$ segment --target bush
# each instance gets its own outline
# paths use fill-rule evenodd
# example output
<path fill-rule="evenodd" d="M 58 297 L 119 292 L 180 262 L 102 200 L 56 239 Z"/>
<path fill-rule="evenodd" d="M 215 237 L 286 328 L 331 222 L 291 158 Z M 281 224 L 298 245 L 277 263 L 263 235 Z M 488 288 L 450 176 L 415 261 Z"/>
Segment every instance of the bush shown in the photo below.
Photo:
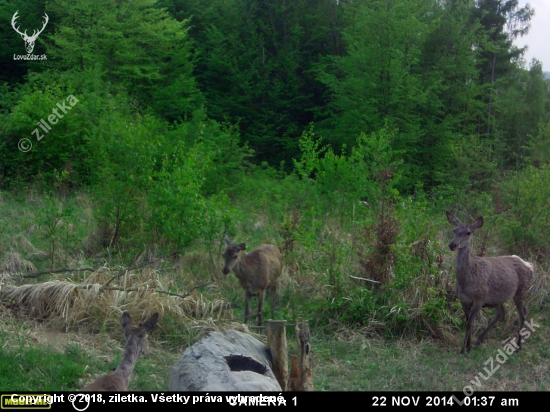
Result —
<path fill-rule="evenodd" d="M 548 199 L 550 199 L 550 165 L 544 165 L 539 168 L 529 167 L 514 175 L 510 175 L 501 185 L 503 212 L 497 217 L 496 224 L 500 229 L 500 234 L 505 250 L 510 253 L 519 253 L 523 256 L 535 255 L 541 258 L 548 258 L 550 254 L 550 244 L 548 236 L 550 229 L 550 210 L 548 206 Z"/>

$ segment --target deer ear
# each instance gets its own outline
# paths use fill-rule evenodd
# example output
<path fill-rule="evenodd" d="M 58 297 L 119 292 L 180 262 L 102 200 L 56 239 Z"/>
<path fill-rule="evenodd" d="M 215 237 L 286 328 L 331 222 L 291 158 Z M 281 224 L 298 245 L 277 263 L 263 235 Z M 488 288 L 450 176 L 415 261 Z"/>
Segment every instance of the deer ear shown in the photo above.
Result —
<path fill-rule="evenodd" d="M 130 316 L 127 312 L 123 312 L 121 320 L 122 328 L 125 329 L 129 326 L 131 325 L 132 321 Z"/>
<path fill-rule="evenodd" d="M 245 250 L 246 248 L 246 247 L 245 243 L 241 243 L 239 246 L 240 250 Z"/>
<path fill-rule="evenodd" d="M 458 226 L 460 225 L 460 221 L 451 213 L 447 211 L 446 213 L 448 221 L 452 224 L 456 226 Z"/>
<path fill-rule="evenodd" d="M 155 329 L 157 325 L 157 322 L 159 314 L 157 313 L 155 313 L 143 323 L 143 327 L 147 333 Z"/>
<path fill-rule="evenodd" d="M 224 238 L 224 240 L 227 247 L 230 243 L 230 240 L 226 234 Z"/>
<path fill-rule="evenodd" d="M 474 229 L 478 229 L 482 227 L 484 222 L 483 219 L 483 217 L 479 217 L 476 221 L 475 220 L 471 227 Z"/>

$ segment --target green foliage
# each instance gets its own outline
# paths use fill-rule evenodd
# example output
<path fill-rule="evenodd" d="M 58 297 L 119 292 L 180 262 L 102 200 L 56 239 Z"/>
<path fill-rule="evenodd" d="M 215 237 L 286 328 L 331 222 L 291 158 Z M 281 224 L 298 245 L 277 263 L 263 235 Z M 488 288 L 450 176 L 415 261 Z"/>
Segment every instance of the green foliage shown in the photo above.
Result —
<path fill-rule="evenodd" d="M 425 199 L 420 197 L 403 199 L 402 205 L 396 212 L 401 228 L 395 249 L 396 255 L 395 276 L 391 281 L 390 288 L 396 291 L 397 299 L 411 303 L 412 308 L 421 310 L 422 318 L 412 318 L 417 322 L 425 321 L 434 330 L 448 323 L 455 324 L 460 312 L 457 312 L 458 307 L 454 305 L 455 296 L 448 288 L 448 279 L 442 278 L 443 261 L 441 247 L 435 240 L 442 225 L 446 224 L 442 217 L 435 219 L 434 215 L 440 212 Z"/>
<path fill-rule="evenodd" d="M 495 96 L 493 109 L 496 118 L 492 127 L 494 136 L 495 158 L 498 162 L 500 167 L 512 170 L 524 167 L 529 162 L 528 153 L 528 147 L 537 135 L 543 129 L 542 125 L 550 116 L 546 107 L 549 91 L 543 77 L 541 64 L 534 59 L 529 70 L 518 70 L 515 74 L 511 84 Z"/>
<path fill-rule="evenodd" d="M 299 161 L 293 159 L 295 169 L 300 178 L 305 179 L 313 178 L 315 172 L 318 172 L 320 168 L 320 164 L 321 154 L 325 152 L 328 148 L 324 147 L 320 147 L 321 143 L 320 139 L 315 140 L 313 127 L 311 127 L 303 133 L 298 143 L 301 153 L 301 157 Z"/>
<path fill-rule="evenodd" d="M 368 325 L 373 316 L 380 307 L 381 302 L 377 301 L 377 296 L 372 290 L 364 288 L 358 288 L 351 291 L 349 296 L 340 296 L 329 301 L 321 302 L 312 305 L 312 309 L 321 316 L 321 320 L 326 323 L 331 319 L 336 319 L 344 324 L 352 326 L 364 325 Z"/>
<path fill-rule="evenodd" d="M 192 73 L 193 68 L 188 33 L 188 20 L 178 21 L 171 17 L 164 9 L 157 7 L 156 0 L 136 0 L 130 8 L 126 4 L 113 0 L 103 0 L 92 3 L 81 1 L 56 0 L 48 3 L 47 11 L 57 23 L 56 33 L 51 36 L 47 51 L 55 60 L 57 69 L 65 70 L 77 67 L 83 72 L 94 67 L 100 67 L 103 79 L 109 82 L 122 85 L 143 103 L 152 108 L 161 116 L 171 121 L 186 119 L 202 102 L 201 93 L 197 90 Z"/>
<path fill-rule="evenodd" d="M 28 337 L 20 337 L 19 346 L 7 348 L 4 344 L 7 332 L 3 331 L 0 337 L 3 349 L 0 355 L 0 385 L 7 391 L 54 391 L 67 391 L 74 390 L 78 385 L 79 380 L 85 369 L 85 365 L 78 358 L 82 358 L 83 354 L 80 348 L 73 347 L 64 353 L 60 353 L 52 348 L 27 344 Z"/>
<path fill-rule="evenodd" d="M 509 177 L 502 185 L 502 201 L 505 212 L 498 216 L 496 224 L 500 227 L 500 231 L 504 247 L 509 251 L 517 254 L 521 250 L 521 255 L 526 257 L 530 255 L 547 256 L 550 251 L 550 245 L 548 241 L 548 235 L 550 228 L 550 211 L 548 207 L 548 200 L 550 196 L 550 167 L 546 165 L 539 168 L 530 167 Z"/>
<path fill-rule="evenodd" d="M 312 109 L 323 103 L 325 87 L 315 80 L 311 68 L 321 55 L 334 52 L 330 45 L 337 34 L 331 34 L 335 27 L 339 6 L 330 0 L 316 1 L 314 5 L 308 0 L 295 0 L 291 2 L 252 2 L 248 0 L 193 0 L 182 2 L 161 1 L 179 19 L 192 16 L 190 34 L 196 42 L 197 57 L 196 78 L 205 94 L 209 116 L 220 122 L 229 121 L 240 126 L 243 139 L 255 150 L 258 161 L 266 161 L 273 167 L 297 155 L 297 138 L 313 119 Z M 290 169 L 288 162 L 284 168 Z"/>
<path fill-rule="evenodd" d="M 45 197 L 44 204 L 39 210 L 37 221 L 41 232 L 46 241 L 49 246 L 50 262 L 52 268 L 67 262 L 60 262 L 58 256 L 66 258 L 67 254 L 63 253 L 59 253 L 59 249 L 72 252 L 78 239 L 75 232 L 75 207 L 73 199 L 69 199 L 63 202 L 51 197 Z"/>
<path fill-rule="evenodd" d="M 435 178 L 441 182 L 440 186 L 435 190 L 439 195 L 463 204 L 467 202 L 472 193 L 489 192 L 496 181 L 498 172 L 496 162 L 495 162 L 490 143 L 482 139 L 475 135 L 467 136 L 455 136 L 454 140 L 449 144 L 451 156 L 445 169 L 438 172 Z"/>
<path fill-rule="evenodd" d="M 317 184 L 327 196 L 333 186 L 342 186 L 342 197 L 329 199 L 329 203 L 373 191 L 371 184 L 353 190 L 348 180 L 359 168 L 347 159 L 361 134 L 368 136 L 383 129 L 392 130 L 391 149 L 400 158 L 398 192 L 412 194 L 419 188 L 449 192 L 467 190 L 469 182 L 476 182 L 473 189 L 486 191 L 496 174 L 528 164 L 526 148 L 547 122 L 548 94 L 539 65 L 535 60 L 528 71 L 520 67 L 521 50 L 513 50 L 510 40 L 525 31 L 533 10 L 507 1 L 498 10 L 493 3 L 386 0 L 349 2 L 317 1 L 313 7 L 307 0 L 273 4 L 214 0 L 181 2 L 140 0 L 129 9 L 115 0 L 102 0 L 93 4 L 56 0 L 45 5 L 51 19 L 57 22 L 55 33 L 49 26 L 39 40 L 47 45 L 48 64 L 20 63 L 33 69 L 18 89 L 13 82 L 2 87 L 2 140 L 0 147 L 3 180 L 8 184 L 43 174 L 45 184 L 52 185 L 70 163 L 74 175 L 62 177 L 68 186 L 92 183 L 89 175 L 97 166 L 93 150 L 86 140 L 109 115 L 105 108 L 124 111 L 128 124 L 136 112 L 153 114 L 172 123 L 196 122 L 190 127 L 210 138 L 227 169 L 218 174 L 228 180 L 221 184 L 204 183 L 203 190 L 211 194 L 239 183 L 231 172 L 242 175 L 244 161 L 266 161 L 289 172 L 293 165 L 286 160 L 305 153 L 298 137 L 313 123 L 329 144 L 324 155 L 325 182 Z M 16 145 L 36 128 L 36 122 L 70 94 L 76 95 L 80 103 L 46 137 L 53 142 L 23 155 Z M 41 9 L 18 1 L 10 7 L 21 7 L 29 21 L 41 16 Z M 247 150 L 232 150 L 237 134 L 256 151 L 253 158 Z M 4 44 L 15 47 L 13 30 L 8 30 Z M 512 32 L 502 30 L 508 23 Z"/>
<path fill-rule="evenodd" d="M 312 128 L 303 134 L 299 143 L 302 153 L 301 160 L 294 160 L 296 171 L 303 181 L 314 185 L 327 207 L 333 208 L 346 200 L 375 199 L 380 197 L 382 189 L 394 197 L 398 195 L 396 188 L 400 173 L 399 169 L 401 162 L 400 158 L 401 152 L 394 150 L 392 146 L 395 136 L 394 131 L 386 127 L 368 135 L 361 133 L 351 151 L 350 155 L 343 154 L 336 155 L 330 147 L 320 147 L 320 139 L 316 140 Z"/>
<path fill-rule="evenodd" d="M 346 55 L 328 58 L 326 64 L 318 66 L 319 79 L 330 89 L 332 100 L 329 104 L 333 114 L 325 123 L 326 133 L 335 147 L 340 147 L 344 144 L 351 146 L 351 138 L 362 133 L 371 134 L 387 125 L 400 129 L 392 146 L 398 150 L 407 149 L 406 156 L 410 165 L 417 160 L 416 146 L 423 133 L 419 126 L 420 120 L 416 113 L 421 111 L 426 102 L 426 96 L 421 83 L 421 75 L 417 69 L 421 52 L 420 48 L 430 27 L 424 16 L 431 2 L 422 2 L 407 0 L 393 2 L 381 1 L 355 2 L 344 9 L 349 22 L 343 33 L 343 39 L 346 45 Z"/>
<path fill-rule="evenodd" d="M 151 212 L 151 228 L 154 232 L 159 233 L 173 244 L 176 249 L 180 249 L 196 239 L 201 237 L 211 241 L 217 227 L 222 233 L 225 229 L 218 220 L 223 218 L 223 211 L 228 205 L 226 196 L 222 193 L 206 198 L 201 194 L 201 190 L 205 175 L 211 168 L 211 161 L 203 143 L 199 142 L 190 147 L 180 144 L 175 147 L 172 152 L 163 159 L 159 172 L 154 175 L 155 184 L 151 188 L 149 192 L 149 205 Z"/>
<path fill-rule="evenodd" d="M 194 120 L 194 124 L 198 123 L 196 135 L 194 135 L 194 139 L 204 144 L 204 151 L 207 152 L 211 160 L 210 167 L 205 172 L 205 178 L 202 187 L 202 193 L 206 195 L 211 195 L 219 193 L 220 191 L 231 192 L 235 191 L 242 181 L 246 171 L 250 166 L 249 159 L 255 154 L 246 143 L 242 144 L 237 127 L 227 124 L 221 124 L 212 120 Z"/>
<path fill-rule="evenodd" d="M 119 105 L 125 105 L 129 102 L 121 96 L 107 101 L 109 105 L 100 118 L 96 120 L 96 126 L 87 131 L 87 139 L 90 149 L 89 163 L 98 165 L 90 169 L 91 191 L 97 203 L 95 213 L 100 227 L 103 246 L 112 246 L 116 244 L 129 245 L 143 236 L 142 219 L 147 216 L 146 200 L 147 190 L 150 185 L 166 139 L 162 134 L 166 131 L 165 125 L 156 118 L 149 116 L 134 116 L 127 110 L 114 110 Z"/>
<path fill-rule="evenodd" d="M 529 157 L 532 161 L 534 163 L 538 165 L 543 164 L 550 164 L 550 119 L 545 125 L 541 125 L 539 134 L 535 136 L 527 147 L 529 151 Z"/>
<path fill-rule="evenodd" d="M 88 231 L 86 252 L 95 257 L 105 252 L 122 260 L 133 260 L 144 248 L 155 244 L 160 252 L 181 251 L 194 247 L 214 253 L 225 233 L 259 242 L 279 243 L 293 272 L 287 314 L 316 316 L 323 327 L 337 321 L 347 325 L 383 325 L 389 335 L 458 325 L 451 279 L 439 276 L 447 270 L 438 240 L 446 208 L 487 218 L 482 242 L 500 243 L 512 253 L 545 255 L 549 254 L 547 201 L 550 128 L 548 83 L 543 80 L 541 65 L 535 60 L 527 71 L 520 64 L 521 51 L 513 49 L 511 39 L 525 30 L 531 11 L 507 0 L 499 10 L 493 1 L 444 2 L 403 0 L 253 2 L 246 0 L 135 1 L 132 6 L 116 0 L 29 2 L 0 2 L 0 13 L 7 22 L 18 7 L 27 14 L 25 24 L 39 19 L 44 8 L 55 23 L 41 35 L 38 47 L 47 48 L 47 62 L 19 62 L 10 73 L 0 73 L 0 111 L 0 185 L 12 188 L 21 202 L 36 193 L 52 195 L 5 233 L 21 236 L 4 242 L 8 251 L 37 221 L 40 231 L 33 239 L 48 254 L 51 267 L 63 262 Z M 38 141 L 32 133 L 40 119 L 47 120 L 58 105 L 72 95 L 79 101 Z M 81 190 L 91 194 L 90 219 L 83 230 L 72 194 Z M 0 33 L 8 57 L 22 43 L 7 25 Z M 350 274 L 381 282 L 378 287 L 351 279 Z M 17 145 L 25 137 L 34 147 L 24 154 Z"/>
<path fill-rule="evenodd" d="M 66 163 L 73 157 L 81 158 L 84 147 L 82 136 L 79 129 L 82 125 L 79 120 L 81 95 L 75 96 L 74 90 L 70 85 L 62 87 L 59 83 L 55 82 L 45 86 L 43 91 L 34 85 L 27 85 L 17 104 L 5 118 L 6 122 L 3 126 L 3 132 L 6 136 L 2 156 L 5 160 L 3 166 L 6 173 L 12 176 L 16 174 L 21 178 L 27 180 L 33 177 L 43 174 L 46 182 L 52 185 L 55 172 L 60 173 Z M 23 152 L 20 148 L 21 139 L 27 139 L 33 147 L 29 152 Z M 67 109 L 60 109 L 58 104 Z"/>
<path fill-rule="evenodd" d="M 401 177 L 402 158 L 404 151 L 397 150 L 394 148 L 396 136 L 396 131 L 386 126 L 368 135 L 361 133 L 356 144 L 352 149 L 350 160 L 358 189 L 361 197 L 366 197 L 371 199 L 375 199 L 381 196 L 387 196 L 393 199 L 397 199 L 399 195 L 397 188 Z"/>

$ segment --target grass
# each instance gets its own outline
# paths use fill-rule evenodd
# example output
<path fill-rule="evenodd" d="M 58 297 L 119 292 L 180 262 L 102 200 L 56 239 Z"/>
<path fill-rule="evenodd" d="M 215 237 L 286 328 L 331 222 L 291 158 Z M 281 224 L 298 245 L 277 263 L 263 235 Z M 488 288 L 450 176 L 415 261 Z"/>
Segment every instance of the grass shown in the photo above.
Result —
<path fill-rule="evenodd" d="M 14 335 L 4 332 L 0 332 L 0 342 L 3 348 L 0 352 L 0 386 L 5 391 L 57 391 L 74 390 L 85 370 L 85 361 L 88 357 L 80 348 L 69 345 L 61 353 L 49 347 L 45 347 L 35 344 L 26 344 L 20 335 Z"/>
<path fill-rule="evenodd" d="M 456 336 L 456 342 L 449 343 L 432 340 L 399 339 L 389 340 L 368 337 L 360 330 L 337 331 L 330 335 L 312 334 L 312 345 L 314 364 L 314 386 L 316 391 L 461 391 L 467 384 L 480 391 L 550 391 L 550 349 L 547 344 L 550 337 L 550 323 L 547 317 L 539 316 L 536 321 L 541 325 L 524 343 L 522 350 L 512 355 L 500 365 L 494 358 L 503 347 L 501 337 L 506 336 L 501 327 L 495 328 L 482 346 L 465 355 L 459 355 L 463 332 Z M 83 334 L 56 332 L 62 337 L 63 345 L 53 344 L 51 331 L 48 339 L 44 328 L 23 327 L 5 323 L 0 338 L 2 349 L 0 356 L 0 385 L 7 391 L 76 391 L 97 376 L 113 372 L 122 356 L 122 340 L 110 338 L 107 333 Z M 170 369 L 187 345 L 183 341 L 181 351 L 175 350 L 164 342 L 150 339 L 150 350 L 137 362 L 129 390 L 134 391 L 164 391 Z M 288 339 L 290 353 L 297 353 L 293 335 L 289 330 Z M 498 370 L 489 377 L 487 371 L 498 366 Z M 474 384 L 477 375 L 481 386 Z M 8 325 L 13 330 L 7 333 Z M 481 378 L 480 373 L 489 379 Z M 487 363 L 493 357 L 493 363 Z"/>
<path fill-rule="evenodd" d="M 315 389 L 322 391 L 462 391 L 467 384 L 473 386 L 474 390 L 487 391 L 550 391 L 550 349 L 547 343 L 550 338 L 550 323 L 546 314 L 535 318 L 540 325 L 523 344 L 522 350 L 511 355 L 501 364 L 495 359 L 499 349 L 503 349 L 504 345 L 499 339 L 506 336 L 500 327 L 496 327 L 481 346 L 465 355 L 458 354 L 462 344 L 463 331 L 457 332 L 456 342 L 446 343 L 428 339 L 424 341 L 404 339 L 388 340 L 365 338 L 358 330 L 339 339 L 337 335 L 330 337 L 316 337 L 312 344 L 315 355 Z M 481 387 L 471 382 L 476 380 L 478 376 Z M 495 371 L 489 377 L 488 371 Z M 477 374 L 481 372 L 486 379 Z M 476 336 L 482 331 L 478 330 Z"/>
<path fill-rule="evenodd" d="M 122 269 L 160 257 L 159 252 L 143 247 L 137 257 L 122 259 L 122 254 L 99 248 L 91 201 L 83 195 L 75 196 L 67 209 L 61 203 L 31 193 L 22 199 L 0 193 L 0 265 L 0 281 L 5 299 L 0 307 L 0 384 L 5 390 L 52 391 L 77 390 L 98 376 L 112 372 L 120 360 L 124 348 L 119 316 L 122 310 L 129 311 L 133 319 L 143 319 L 154 311 L 160 312 L 159 327 L 149 338 L 151 351 L 138 360 L 129 390 L 165 391 L 170 368 L 187 348 L 211 331 L 241 327 L 244 311 L 244 294 L 234 275 L 222 276 L 218 245 L 193 245 L 177 258 L 165 259 L 128 272 Z M 482 390 L 550 390 L 550 327 L 548 307 L 549 276 L 546 267 L 540 264 L 529 304 L 529 314 L 542 326 L 525 342 L 523 351 L 513 355 L 488 379 L 479 378 L 489 360 L 503 347 L 502 339 L 511 335 L 516 317 L 515 308 L 509 303 L 507 317 L 490 333 L 482 346 L 466 355 L 458 355 L 464 334 L 464 317 L 452 291 L 454 286 L 453 255 L 445 248 L 446 234 L 434 223 L 428 232 L 408 230 L 395 246 L 398 265 L 393 268 L 399 281 L 378 292 L 350 276 L 369 277 L 358 262 L 358 252 L 369 254 L 371 238 L 362 235 L 367 227 L 358 215 L 350 227 L 343 227 L 340 219 L 315 220 L 281 231 L 279 219 L 263 213 L 250 213 L 238 226 L 238 241 L 246 242 L 250 249 L 264 242 L 282 244 L 293 239 L 293 251 L 286 254 L 283 293 L 277 303 L 275 317 L 292 323 L 299 319 L 308 319 L 311 331 L 314 366 L 314 388 L 319 391 L 460 391 L 478 376 Z M 92 266 L 95 271 L 45 275 L 35 279 L 14 279 L 5 273 L 21 273 L 53 267 Z M 417 228 L 431 217 L 411 208 L 410 228 Z M 477 323 L 476 337 L 493 315 L 493 311 L 484 310 Z M 298 354 L 293 330 L 288 328 L 290 354 Z M 225 302 L 236 303 L 234 310 L 214 310 Z M 136 289 L 131 291 L 100 289 L 108 283 L 112 286 Z M 156 289 L 180 294 L 190 293 L 185 299 L 160 293 Z M 264 318 L 271 317 L 268 297 L 264 309 Z M 81 284 L 93 284 L 95 288 L 81 289 Z M 253 298 L 250 309 L 255 310 L 258 301 Z"/>
<path fill-rule="evenodd" d="M 467 355 L 458 355 L 459 346 L 450 347 L 437 342 L 385 341 L 369 340 L 368 346 L 346 342 L 326 342 L 319 340 L 312 345 L 317 354 L 315 390 L 325 391 L 462 391 L 466 385 L 472 385 L 474 390 L 493 391 L 546 391 L 550 389 L 550 365 L 548 350 L 542 341 L 538 344 L 526 343 L 523 350 L 513 355 L 491 376 L 487 380 L 480 378 L 481 388 L 471 383 L 479 372 L 487 377 L 485 366 L 491 371 L 491 364 L 485 364 L 489 359 L 494 358 L 502 346 L 493 341 L 486 344 Z M 495 359 L 493 365 L 495 369 L 499 364 Z"/>

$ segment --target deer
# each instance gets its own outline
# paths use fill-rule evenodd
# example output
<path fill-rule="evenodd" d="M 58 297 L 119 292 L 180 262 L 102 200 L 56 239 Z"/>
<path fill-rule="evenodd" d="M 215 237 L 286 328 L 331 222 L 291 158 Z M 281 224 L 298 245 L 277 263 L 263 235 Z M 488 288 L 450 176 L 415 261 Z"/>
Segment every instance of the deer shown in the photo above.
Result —
<path fill-rule="evenodd" d="M 521 349 L 521 336 L 520 332 L 527 316 L 526 299 L 529 287 L 533 276 L 534 268 L 532 264 L 515 255 L 491 257 L 478 257 L 472 251 L 472 241 L 474 232 L 483 226 L 483 217 L 479 217 L 471 224 L 461 223 L 451 212 L 446 212 L 448 221 L 455 227 L 454 231 L 455 235 L 453 240 L 449 245 L 450 251 L 457 251 L 455 267 L 457 283 L 457 293 L 466 317 L 466 333 L 464 343 L 460 353 L 470 352 L 472 326 L 481 308 L 495 308 L 497 313 L 479 337 L 475 344 L 475 348 L 481 344 L 488 333 L 506 313 L 504 304 L 513 298 L 519 315 L 520 322 L 516 350 Z"/>
<path fill-rule="evenodd" d="M 127 391 L 130 379 L 135 365 L 139 357 L 147 346 L 147 334 L 156 328 L 159 314 L 155 313 L 144 322 L 140 323 L 136 326 L 132 326 L 132 320 L 129 314 L 124 312 L 121 319 L 121 324 L 126 340 L 125 350 L 122 359 L 114 372 L 99 378 L 84 387 L 81 391 L 86 392 L 101 392 L 106 391 L 113 392 Z"/>
<path fill-rule="evenodd" d="M 233 271 L 244 291 L 246 305 L 245 310 L 244 323 L 247 324 L 250 314 L 250 301 L 253 296 L 258 296 L 258 300 L 257 323 L 260 328 L 262 324 L 262 316 L 265 297 L 268 288 L 270 292 L 271 313 L 272 319 L 274 316 L 274 306 L 275 296 L 278 285 L 278 280 L 282 271 L 282 256 L 279 250 L 276 246 L 268 244 L 264 244 L 253 250 L 248 253 L 244 252 L 246 248 L 245 243 L 236 244 L 232 244 L 229 238 L 225 235 L 225 242 L 226 248 L 222 255 L 224 259 L 224 265 L 221 273 L 226 275 Z"/>
<path fill-rule="evenodd" d="M 19 27 L 15 27 L 18 11 L 16 11 L 13 16 L 11 22 L 13 29 L 19 34 L 20 34 L 25 43 L 25 47 L 28 54 L 32 53 L 34 48 L 36 39 L 42 32 L 45 28 L 49 20 L 48 14 L 44 13 L 45 20 L 41 29 L 37 31 L 35 28 L 32 35 L 28 36 L 26 32 L 20 32 Z"/>

